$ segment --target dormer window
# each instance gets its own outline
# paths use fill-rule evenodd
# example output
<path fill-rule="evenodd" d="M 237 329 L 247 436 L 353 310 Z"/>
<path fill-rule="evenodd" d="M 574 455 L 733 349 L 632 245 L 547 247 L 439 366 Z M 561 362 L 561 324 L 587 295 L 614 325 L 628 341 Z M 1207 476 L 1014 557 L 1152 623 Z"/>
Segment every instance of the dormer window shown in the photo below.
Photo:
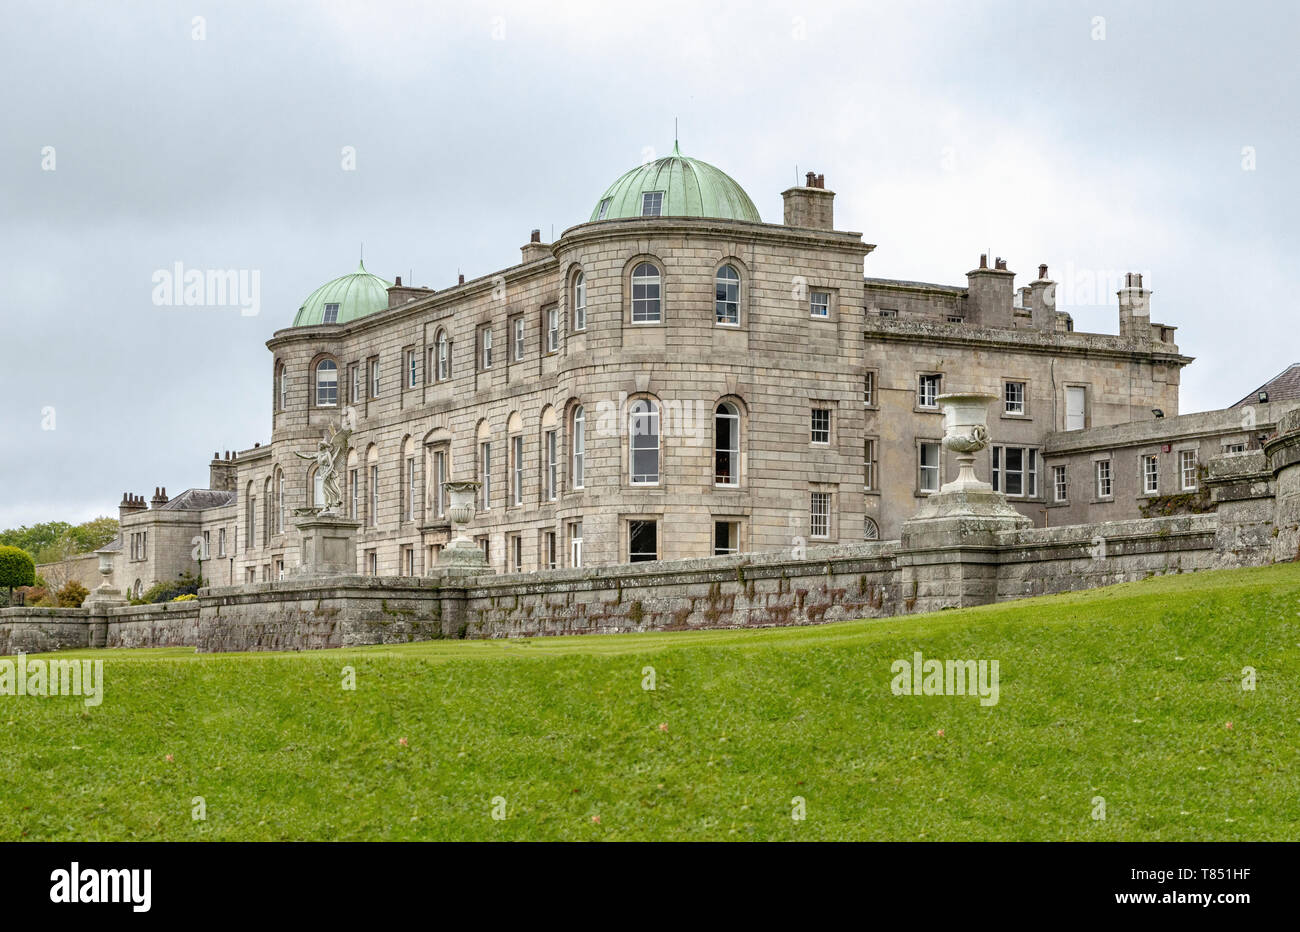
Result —
<path fill-rule="evenodd" d="M 339 310 L 339 303 L 326 303 L 324 307 L 323 323 L 328 324 L 332 324 L 337 322 Z"/>
<path fill-rule="evenodd" d="M 641 216 L 662 216 L 663 191 L 643 192 Z"/>
<path fill-rule="evenodd" d="M 612 198 L 604 198 L 601 202 L 597 219 L 602 220 L 606 218 Z"/>

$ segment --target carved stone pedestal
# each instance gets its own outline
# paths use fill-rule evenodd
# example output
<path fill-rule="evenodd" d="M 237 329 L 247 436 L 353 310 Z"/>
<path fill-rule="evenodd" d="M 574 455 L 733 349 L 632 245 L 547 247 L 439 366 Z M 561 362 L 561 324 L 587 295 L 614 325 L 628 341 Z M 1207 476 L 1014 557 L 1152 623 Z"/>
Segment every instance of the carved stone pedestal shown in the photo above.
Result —
<path fill-rule="evenodd" d="M 301 535 L 301 562 L 290 574 L 296 577 L 322 577 L 348 575 L 357 575 L 356 536 L 360 522 L 335 515 L 319 514 L 298 519 L 295 524 Z"/>

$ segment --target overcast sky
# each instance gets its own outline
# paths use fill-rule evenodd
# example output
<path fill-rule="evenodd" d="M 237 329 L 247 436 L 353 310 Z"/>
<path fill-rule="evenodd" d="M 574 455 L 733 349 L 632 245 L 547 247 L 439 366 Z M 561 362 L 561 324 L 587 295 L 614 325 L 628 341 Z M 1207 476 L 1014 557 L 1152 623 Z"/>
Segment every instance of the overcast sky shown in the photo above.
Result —
<path fill-rule="evenodd" d="M 983 250 L 1005 257 L 1024 285 L 1046 261 L 1079 330 L 1117 331 L 1114 293 L 1092 296 L 1092 282 L 1130 269 L 1147 271 L 1155 321 L 1177 325 L 1181 351 L 1199 359 L 1183 373 L 1182 412 L 1226 406 L 1299 357 L 1292 303 L 1300 184 L 1295 43 L 1300 23 L 1297 3 L 772 3 L 448 3 L 17 2 L 6 0 L 0 42 L 3 118 L 0 123 L 0 526 L 115 513 L 122 493 L 207 486 L 211 453 L 269 440 L 271 357 L 264 344 L 319 283 L 354 270 L 362 241 L 369 270 L 439 288 L 513 264 L 534 226 L 546 239 L 587 218 L 602 190 L 624 170 L 671 149 L 676 118 L 683 152 L 716 164 L 745 186 L 766 222 L 782 221 L 781 192 L 804 170 L 820 171 L 836 194 L 836 224 L 876 244 L 866 274 L 962 285 Z M 182 267 L 258 272 L 261 311 L 155 305 L 155 271 Z"/>

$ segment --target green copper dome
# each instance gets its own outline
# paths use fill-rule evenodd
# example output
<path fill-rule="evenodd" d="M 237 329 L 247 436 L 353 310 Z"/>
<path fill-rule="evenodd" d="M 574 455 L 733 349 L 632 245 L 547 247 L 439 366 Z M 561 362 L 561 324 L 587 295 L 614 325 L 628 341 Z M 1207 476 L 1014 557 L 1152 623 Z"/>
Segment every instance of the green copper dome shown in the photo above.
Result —
<path fill-rule="evenodd" d="M 297 312 L 292 327 L 329 323 L 347 323 L 388 307 L 387 290 L 392 284 L 366 270 L 361 262 L 356 272 L 335 279 L 319 287 L 309 295 Z"/>
<path fill-rule="evenodd" d="M 633 218 L 647 216 L 715 218 L 762 222 L 757 209 L 740 185 L 722 171 L 703 161 L 683 156 L 675 143 L 672 155 L 637 167 L 623 175 L 606 190 L 592 212 L 591 221 Z"/>

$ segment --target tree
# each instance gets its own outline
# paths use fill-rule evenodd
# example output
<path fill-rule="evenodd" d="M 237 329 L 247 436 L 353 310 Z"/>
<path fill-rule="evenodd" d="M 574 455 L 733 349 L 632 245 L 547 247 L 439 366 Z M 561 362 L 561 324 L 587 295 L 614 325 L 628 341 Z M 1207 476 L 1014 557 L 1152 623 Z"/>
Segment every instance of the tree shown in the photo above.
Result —
<path fill-rule="evenodd" d="M 6 587 L 11 602 L 13 587 L 33 585 L 35 581 L 35 564 L 30 554 L 18 547 L 7 545 L 0 545 L 0 586 Z"/>
<path fill-rule="evenodd" d="M 119 521 L 115 518 L 102 516 L 76 526 L 68 532 L 78 545 L 77 553 L 87 553 L 96 551 L 115 539 L 119 531 Z"/>
<path fill-rule="evenodd" d="M 75 580 L 69 580 L 57 593 L 57 600 L 60 607 L 80 608 L 89 593 L 85 586 Z"/>

